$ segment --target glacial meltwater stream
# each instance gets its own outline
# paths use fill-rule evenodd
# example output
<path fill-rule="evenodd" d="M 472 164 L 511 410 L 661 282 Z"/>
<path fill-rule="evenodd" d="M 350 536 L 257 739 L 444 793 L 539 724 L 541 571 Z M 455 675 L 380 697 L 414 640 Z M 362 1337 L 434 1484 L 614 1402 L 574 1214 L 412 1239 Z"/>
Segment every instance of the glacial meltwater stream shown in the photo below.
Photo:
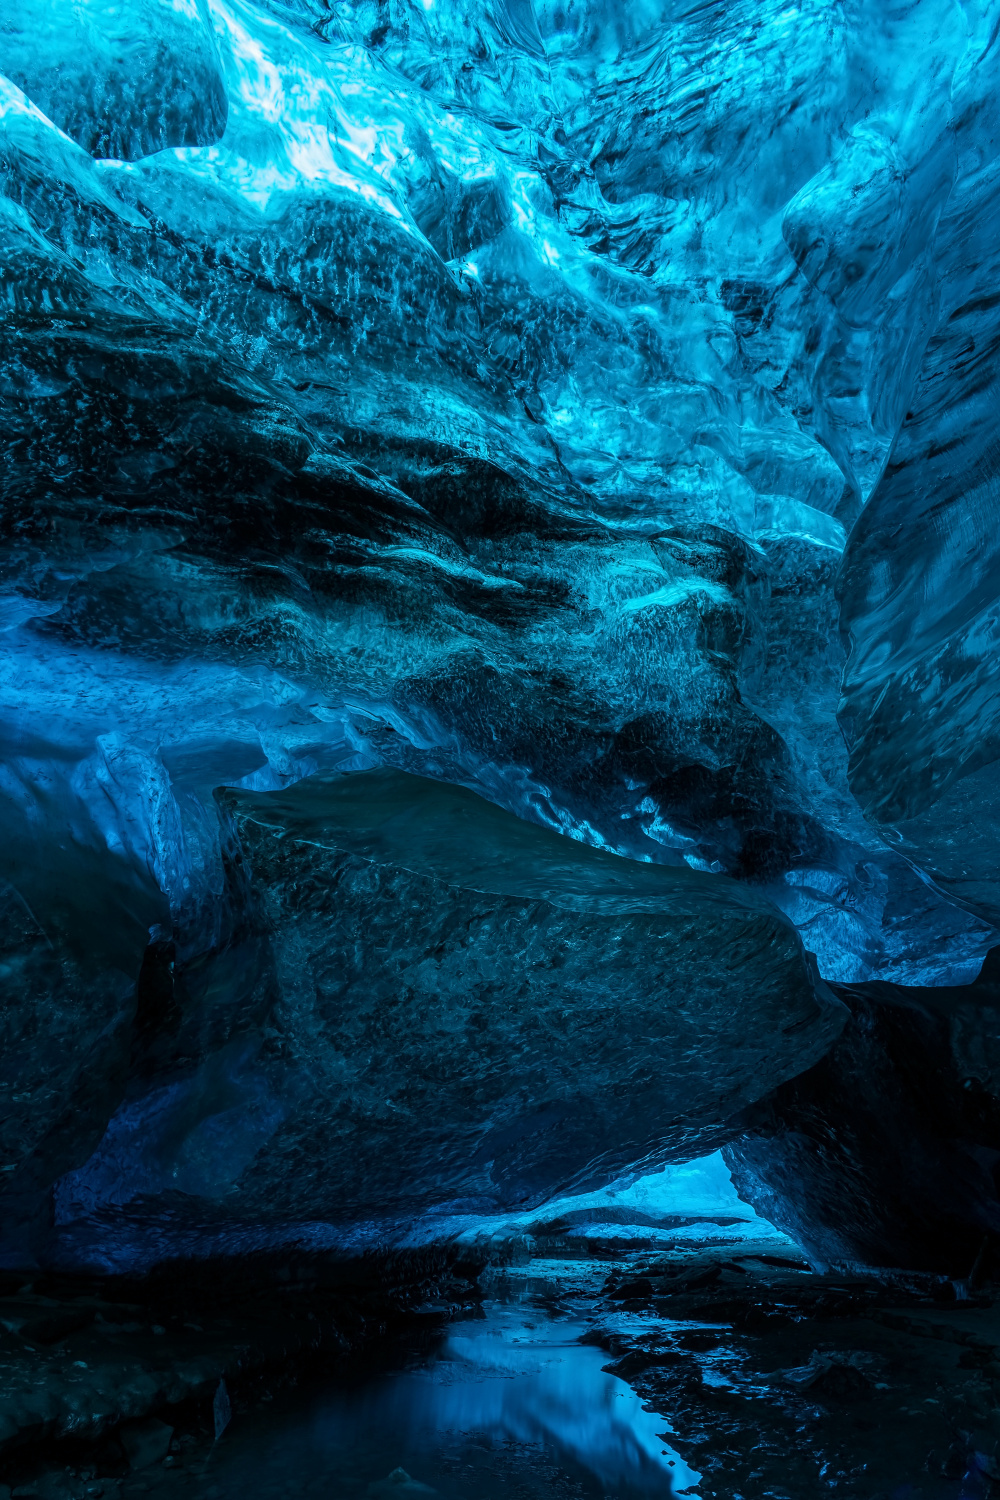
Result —
<path fill-rule="evenodd" d="M 440 1344 L 363 1378 L 316 1388 L 307 1399 L 276 1399 L 268 1410 L 236 1417 L 197 1476 L 189 1471 L 185 1500 L 282 1500 L 286 1497 L 365 1497 L 370 1500 L 437 1495 L 444 1500 L 542 1500 L 569 1496 L 667 1500 L 698 1480 L 670 1444 L 665 1417 L 646 1411 L 627 1383 L 603 1371 L 608 1353 L 577 1341 L 587 1326 L 572 1307 L 552 1301 L 545 1282 L 513 1278 L 503 1297 L 485 1303 L 484 1315 L 448 1324 Z"/>

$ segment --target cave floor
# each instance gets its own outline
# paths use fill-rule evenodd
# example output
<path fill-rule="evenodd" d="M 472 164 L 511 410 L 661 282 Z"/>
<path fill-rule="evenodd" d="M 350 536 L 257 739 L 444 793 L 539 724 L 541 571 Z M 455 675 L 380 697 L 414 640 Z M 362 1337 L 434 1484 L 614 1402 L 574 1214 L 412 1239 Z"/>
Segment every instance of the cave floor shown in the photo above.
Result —
<path fill-rule="evenodd" d="M 131 1422 L 89 1445 L 62 1441 L 5 1444 L 0 1455 L 0 1496 L 137 1500 L 290 1500 L 297 1496 L 398 1497 L 437 1494 L 443 1500 L 633 1499 L 687 1494 L 709 1500 L 805 1500 L 828 1493 L 854 1500 L 968 1500 L 1000 1494 L 1000 1288 L 967 1289 L 939 1279 L 910 1275 L 820 1276 L 802 1265 L 786 1242 L 709 1240 L 626 1250 L 596 1242 L 488 1273 L 483 1303 L 446 1315 L 431 1307 L 377 1349 L 296 1383 L 280 1376 L 282 1353 L 304 1335 L 261 1312 L 256 1345 L 247 1327 L 190 1327 L 160 1332 L 136 1317 L 110 1328 L 94 1317 L 71 1330 L 81 1300 L 45 1298 L 49 1334 L 66 1329 L 44 1349 L 26 1343 L 42 1317 L 31 1296 L 0 1300 L 0 1319 L 5 1325 L 0 1415 L 44 1409 L 74 1389 L 78 1414 L 85 1415 L 86 1394 L 114 1382 L 144 1391 Z M 233 1418 L 215 1441 L 219 1372 L 230 1370 Z M 258 1372 L 232 1378 L 250 1346 L 257 1349 Z"/>

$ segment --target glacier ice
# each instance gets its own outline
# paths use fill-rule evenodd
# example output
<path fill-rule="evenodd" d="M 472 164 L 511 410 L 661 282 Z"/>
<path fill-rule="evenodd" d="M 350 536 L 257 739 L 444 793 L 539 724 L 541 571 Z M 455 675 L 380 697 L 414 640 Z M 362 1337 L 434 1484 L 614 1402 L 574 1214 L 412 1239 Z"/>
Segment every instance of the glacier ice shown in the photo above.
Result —
<path fill-rule="evenodd" d="M 534 1206 L 557 1192 L 585 1191 L 632 1172 L 695 1156 L 732 1135 L 731 1116 L 822 1056 L 843 1025 L 844 1010 L 812 975 L 792 925 L 747 888 L 697 871 L 627 862 L 518 819 L 463 789 L 385 769 L 349 777 L 307 778 L 283 793 L 226 793 L 236 928 L 224 953 L 141 986 L 134 1077 L 91 1161 L 61 1182 L 57 1209 L 68 1222 L 111 1205 L 188 1193 L 252 1222 L 385 1221 L 426 1210 L 487 1213 Z M 244 903 L 247 865 L 257 894 Z"/>
<path fill-rule="evenodd" d="M 743 1131 L 723 1149 L 739 1193 L 804 1247 L 816 1265 L 908 1265 L 940 1273 L 969 1272 L 986 1241 L 1000 1231 L 1000 967 L 994 952 L 975 983 L 963 986 L 907 987 L 878 983 L 836 988 L 851 1017 L 826 1058 L 745 1111 Z"/>
<path fill-rule="evenodd" d="M 263 974 L 283 939 L 258 927 L 269 857 L 255 843 L 240 911 L 234 903 L 234 809 L 382 771 L 462 786 L 531 826 L 667 882 L 691 877 L 782 913 L 829 982 L 959 985 L 973 978 L 996 935 L 994 331 L 996 26 L 990 4 L 918 0 L 909 6 L 560 0 L 122 0 L 29 0 L 0 14 L 2 573 L 0 580 L 0 861 L 8 1212 L 30 1238 L 71 1204 L 124 1204 L 165 1190 L 158 1133 L 181 1110 L 192 1132 L 175 1190 L 206 1207 L 244 1192 L 289 1107 L 260 1058 Z M 690 1105 L 690 1120 L 712 1119 L 721 1072 Z M 782 1077 L 816 1061 L 802 1034 Z M 762 1003 L 747 970 L 747 1015 Z"/>
<path fill-rule="evenodd" d="M 206 0 L 125 0 L 112 8 L 98 0 L 76 0 L 68 7 L 41 0 L 21 0 L 0 22 L 0 68 L 7 79 L 21 89 L 52 123 L 94 157 L 135 160 L 171 147 L 211 145 L 222 138 L 227 120 L 228 100 Z"/>

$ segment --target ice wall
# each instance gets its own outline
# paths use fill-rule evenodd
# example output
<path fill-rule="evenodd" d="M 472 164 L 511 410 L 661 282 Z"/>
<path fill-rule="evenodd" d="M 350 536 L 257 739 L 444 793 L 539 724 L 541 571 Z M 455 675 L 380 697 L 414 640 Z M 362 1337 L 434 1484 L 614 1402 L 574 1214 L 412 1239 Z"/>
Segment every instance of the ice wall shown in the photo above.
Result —
<path fill-rule="evenodd" d="M 33 0 L 0 15 L 3 510 L 0 806 L 10 1139 L 27 1219 L 41 1187 L 82 1166 L 115 1114 L 232 1041 L 206 1019 L 198 1051 L 157 1079 L 136 1062 L 166 1010 L 135 1008 L 140 970 L 149 995 L 226 954 L 254 921 L 234 906 L 231 806 L 215 792 L 277 793 L 307 778 L 386 767 L 468 787 L 521 819 L 610 854 L 744 886 L 782 911 L 832 981 L 962 982 L 976 973 L 996 921 L 994 445 L 997 16 L 991 3 L 702 4 L 415 0 L 131 0 L 117 7 Z"/>

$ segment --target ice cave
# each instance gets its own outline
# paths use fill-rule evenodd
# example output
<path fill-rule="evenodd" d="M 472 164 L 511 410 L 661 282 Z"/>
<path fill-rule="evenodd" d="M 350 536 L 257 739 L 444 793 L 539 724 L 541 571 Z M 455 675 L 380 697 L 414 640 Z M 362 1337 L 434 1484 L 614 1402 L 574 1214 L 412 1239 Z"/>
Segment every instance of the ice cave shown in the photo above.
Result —
<path fill-rule="evenodd" d="M 1000 0 L 0 0 L 0 1500 L 819 1500 L 996 1500 L 1000 1495 Z"/>

